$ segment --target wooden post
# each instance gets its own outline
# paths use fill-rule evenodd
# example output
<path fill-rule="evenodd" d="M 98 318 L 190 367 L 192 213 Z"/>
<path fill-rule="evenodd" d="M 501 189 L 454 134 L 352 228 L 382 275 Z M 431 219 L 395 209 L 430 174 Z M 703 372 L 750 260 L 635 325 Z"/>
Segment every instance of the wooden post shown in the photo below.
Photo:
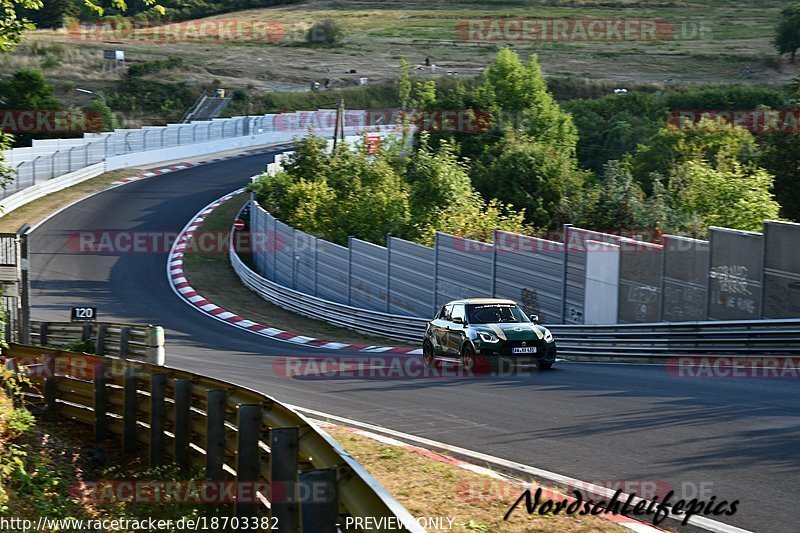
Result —
<path fill-rule="evenodd" d="M 106 332 L 107 326 L 104 324 L 99 324 L 98 327 L 97 336 L 95 344 L 95 353 L 99 355 L 105 355 L 105 350 Z"/>
<path fill-rule="evenodd" d="M 150 466 L 157 466 L 163 463 L 164 447 L 165 402 L 166 376 L 162 374 L 154 374 L 151 376 L 150 417 Z"/>
<path fill-rule="evenodd" d="M 174 434 L 174 457 L 176 462 L 183 471 L 188 470 L 190 465 L 189 456 L 190 426 L 190 410 L 191 382 L 187 379 L 176 379 L 174 385 L 174 426 L 173 430 Z"/>
<path fill-rule="evenodd" d="M 57 405 L 56 401 L 57 391 L 56 387 L 57 381 L 55 374 L 55 362 L 56 356 L 52 354 L 45 354 L 43 357 L 43 363 L 45 379 L 44 382 L 44 396 L 46 404 L 46 411 L 49 413 L 55 413 Z"/>
<path fill-rule="evenodd" d="M 258 443 L 261 435 L 261 406 L 256 404 L 243 404 L 239 406 L 238 421 L 238 434 L 236 464 L 237 483 L 254 482 L 260 478 L 260 455 Z M 260 506 L 258 502 L 254 501 L 241 502 L 237 501 L 235 508 L 235 515 L 241 519 L 251 517 L 258 516 Z M 246 525 L 247 520 L 241 520 Z M 299 531 L 294 528 L 294 532 Z"/>
<path fill-rule="evenodd" d="M 121 358 L 128 359 L 128 344 L 130 332 L 130 327 L 124 327 L 120 329 L 119 351 L 119 355 Z"/>
<path fill-rule="evenodd" d="M 298 431 L 296 427 L 289 428 L 272 428 L 270 447 L 271 447 L 270 460 L 271 514 L 273 518 L 277 519 L 277 530 L 282 533 L 287 533 L 299 531 L 299 520 L 300 516 L 297 498 L 298 454 Z"/>
<path fill-rule="evenodd" d="M 108 437 L 108 425 L 107 414 L 108 406 L 107 375 L 106 376 L 107 368 L 106 363 L 98 362 L 94 366 L 94 418 L 95 416 L 94 431 L 95 441 L 100 441 Z"/>
<path fill-rule="evenodd" d="M 48 343 L 48 326 L 49 326 L 48 322 L 41 322 L 39 332 L 39 342 L 42 346 L 46 346 Z"/>
<path fill-rule="evenodd" d="M 123 424 L 123 451 L 128 454 L 135 453 L 137 448 L 137 387 L 136 372 L 135 368 L 128 366 L 125 370 L 124 385 Z"/>
<path fill-rule="evenodd" d="M 316 533 L 337 533 L 338 529 L 336 525 L 339 521 L 339 506 L 336 473 L 336 469 L 307 470 L 299 473 L 299 479 L 301 498 L 301 506 L 302 526 L 304 531 L 312 531 Z"/>
<path fill-rule="evenodd" d="M 206 453 L 206 468 L 205 477 L 211 480 L 221 480 L 223 477 L 223 469 L 225 449 L 225 420 L 226 398 L 227 394 L 225 390 L 210 390 L 208 393 L 207 410 Z"/>

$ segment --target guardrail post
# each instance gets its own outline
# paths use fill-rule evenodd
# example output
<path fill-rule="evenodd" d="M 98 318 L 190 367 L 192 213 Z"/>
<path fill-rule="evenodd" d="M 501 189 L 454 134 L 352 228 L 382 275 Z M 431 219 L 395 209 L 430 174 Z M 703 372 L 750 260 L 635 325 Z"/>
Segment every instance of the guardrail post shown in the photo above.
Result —
<path fill-rule="evenodd" d="M 49 322 L 41 322 L 39 330 L 39 344 L 46 346 L 48 343 L 48 330 Z"/>
<path fill-rule="evenodd" d="M 209 390 L 207 397 L 207 411 L 206 442 L 205 446 L 206 458 L 205 477 L 212 480 L 221 480 L 223 477 L 223 468 L 225 449 L 225 420 L 226 398 L 227 394 L 225 390 Z"/>
<path fill-rule="evenodd" d="M 492 253 L 491 276 L 491 296 L 493 299 L 496 295 L 496 288 L 497 258 L 498 229 L 494 229 L 493 232 Z"/>
<path fill-rule="evenodd" d="M 352 268 L 352 236 L 348 236 L 348 280 L 347 303 L 348 306 L 352 305 Z"/>
<path fill-rule="evenodd" d="M 107 412 L 108 406 L 107 375 L 107 365 L 103 362 L 96 362 L 94 366 L 93 390 L 94 398 L 93 406 L 94 410 L 94 431 L 95 441 L 101 441 L 108 436 L 108 427 Z"/>
<path fill-rule="evenodd" d="M 174 383 L 174 425 L 173 429 L 174 437 L 174 457 L 176 462 L 182 470 L 187 471 L 190 465 L 189 456 L 190 426 L 190 410 L 191 382 L 187 379 L 176 379 Z"/>
<path fill-rule="evenodd" d="M 261 406 L 257 404 L 239 404 L 237 451 L 236 461 L 237 483 L 258 481 L 260 477 L 260 465 L 259 442 L 262 427 L 261 414 Z M 238 518 L 257 517 L 260 506 L 255 495 L 255 491 L 250 491 L 254 500 L 243 502 L 237 500 L 235 507 L 235 513 Z M 299 528 L 295 528 L 287 531 L 297 532 Z M 283 531 L 280 523 L 277 530 Z M 243 526 L 247 524 L 248 520 L 243 520 Z M 273 517 L 275 509 L 273 504 Z"/>
<path fill-rule="evenodd" d="M 437 293 L 438 289 L 438 267 L 439 261 L 438 257 L 439 245 L 439 233 L 436 231 L 433 253 L 434 251 L 433 272 L 433 289 L 432 293 L 433 297 L 432 308 L 432 314 L 434 315 L 438 313 L 438 307 L 437 305 L 438 297 Z"/>
<path fill-rule="evenodd" d="M 128 359 L 128 345 L 130 333 L 130 327 L 124 327 L 120 329 L 119 352 L 119 356 L 124 359 Z"/>
<path fill-rule="evenodd" d="M 56 400 L 57 394 L 57 379 L 55 375 L 55 362 L 56 356 L 52 354 L 45 354 L 43 357 L 43 363 L 45 376 L 44 385 L 44 396 L 46 404 L 46 411 L 49 413 L 54 413 L 57 406 Z"/>
<path fill-rule="evenodd" d="M 561 323 L 565 325 L 567 314 L 567 283 L 569 248 L 570 243 L 569 236 L 569 231 L 573 224 L 563 224 L 563 267 L 562 271 L 561 318 Z"/>
<path fill-rule="evenodd" d="M 303 530 L 318 533 L 336 533 L 339 520 L 339 506 L 337 484 L 337 473 L 335 469 L 323 469 L 319 470 L 300 471 L 299 480 L 302 522 Z"/>
<path fill-rule="evenodd" d="M 105 355 L 105 348 L 106 332 L 107 326 L 104 324 L 99 324 L 95 344 L 95 353 L 99 355 Z"/>
<path fill-rule="evenodd" d="M 391 235 L 387 235 L 386 242 L 386 268 L 385 291 L 386 295 L 385 298 L 385 305 L 384 312 L 389 314 L 390 310 L 391 276 Z"/>
<path fill-rule="evenodd" d="M 165 366 L 165 354 L 164 343 L 165 345 L 164 331 L 162 326 L 156 326 L 148 325 L 146 329 L 146 361 L 149 363 L 161 366 Z"/>
<path fill-rule="evenodd" d="M 91 340 L 92 334 L 93 326 L 89 324 L 82 325 L 81 338 L 82 341 L 86 341 Z"/>
<path fill-rule="evenodd" d="M 278 531 L 287 533 L 299 531 L 299 509 L 297 500 L 298 458 L 298 430 L 295 426 L 290 428 L 275 428 L 271 429 L 270 454 L 270 471 L 271 475 L 270 484 L 271 491 L 270 499 L 272 517 L 276 519 Z M 312 528 L 307 531 L 317 531 Z"/>
<path fill-rule="evenodd" d="M 134 367 L 130 366 L 125 368 L 124 383 L 123 425 L 123 450 L 125 454 L 135 453 L 137 446 L 137 388 L 136 371 Z"/>
<path fill-rule="evenodd" d="M 162 374 L 152 374 L 151 379 L 150 402 L 150 466 L 157 466 L 163 463 L 164 437 L 165 413 L 164 407 L 165 403 L 166 376 Z"/>
<path fill-rule="evenodd" d="M 18 372 L 16 361 L 14 358 L 6 358 L 4 366 L 6 371 L 8 371 L 16 375 Z M 11 382 L 10 380 L 4 380 L 5 389 L 7 394 L 14 401 L 15 405 L 19 399 L 14 395 Z"/>

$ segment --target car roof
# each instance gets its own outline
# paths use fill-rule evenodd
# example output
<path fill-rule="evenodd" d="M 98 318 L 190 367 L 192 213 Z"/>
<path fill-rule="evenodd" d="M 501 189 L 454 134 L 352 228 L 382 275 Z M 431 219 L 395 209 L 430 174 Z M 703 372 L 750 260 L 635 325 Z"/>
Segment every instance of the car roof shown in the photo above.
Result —
<path fill-rule="evenodd" d="M 445 305 L 458 304 L 477 304 L 481 305 L 496 304 L 508 304 L 517 305 L 514 301 L 509 299 L 487 298 L 468 298 L 466 299 L 454 300 L 446 303 Z"/>

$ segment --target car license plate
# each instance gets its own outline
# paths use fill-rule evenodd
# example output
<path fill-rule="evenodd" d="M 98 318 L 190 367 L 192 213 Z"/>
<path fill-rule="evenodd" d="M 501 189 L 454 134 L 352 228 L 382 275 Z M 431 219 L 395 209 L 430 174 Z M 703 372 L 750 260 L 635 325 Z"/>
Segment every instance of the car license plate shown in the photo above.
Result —
<path fill-rule="evenodd" d="M 534 347 L 515 347 L 517 348 L 512 348 L 512 353 L 536 353 L 538 348 Z"/>

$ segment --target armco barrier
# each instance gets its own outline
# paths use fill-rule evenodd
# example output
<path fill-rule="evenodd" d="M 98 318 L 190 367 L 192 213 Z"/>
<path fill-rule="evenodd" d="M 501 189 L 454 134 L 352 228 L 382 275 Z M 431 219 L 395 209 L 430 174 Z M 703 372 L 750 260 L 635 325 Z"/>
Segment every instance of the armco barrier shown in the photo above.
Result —
<path fill-rule="evenodd" d="M 595 360 L 599 357 L 663 359 L 677 355 L 705 355 L 766 356 L 787 354 L 794 355 L 800 354 L 800 319 L 777 320 L 681 322 L 677 323 L 623 324 L 595 326 L 579 325 L 548 325 L 556 338 L 559 356 L 579 360 L 585 357 Z M 378 335 L 411 343 L 420 342 L 428 319 L 395 315 L 353 307 L 312 296 L 265 279 L 247 266 L 236 253 L 231 242 L 230 259 L 232 266 L 242 283 L 264 299 L 290 311 L 362 333 Z"/>
<path fill-rule="evenodd" d="M 30 399 L 41 404 L 47 412 L 60 415 L 93 427 L 97 441 L 112 436 L 121 438 L 125 453 L 144 452 L 153 466 L 165 463 L 169 457 L 182 467 L 204 469 L 206 479 L 257 488 L 258 495 L 234 503 L 235 517 L 269 516 L 278 521 L 274 530 L 282 532 L 336 533 L 349 517 L 387 518 L 403 525 L 401 530 L 421 533 L 425 531 L 403 506 L 398 502 L 357 462 L 335 441 L 305 418 L 269 396 L 222 381 L 179 370 L 137 362 L 22 345 L 14 344 L 4 351 L 6 368 L 24 371 L 36 388 L 27 391 Z M 252 521 L 241 520 L 242 527 L 252 526 Z"/>
<path fill-rule="evenodd" d="M 2 207 L 2 213 L 7 213 L 16 209 L 32 201 L 47 195 L 64 189 L 101 175 L 106 171 L 105 163 L 101 162 L 69 173 L 56 178 L 39 183 L 26 188 L 23 188 L 0 201 L 0 207 Z M 19 187 L 19 182 L 14 181 L 6 191 L 13 191 L 15 187 Z"/>
<path fill-rule="evenodd" d="M 427 319 L 390 314 L 358 308 L 312 296 L 283 286 L 262 277 L 248 267 L 231 247 L 230 256 L 231 265 L 243 284 L 264 299 L 292 312 L 353 330 L 360 333 L 380 336 L 406 342 L 421 342 Z"/>
<path fill-rule="evenodd" d="M 597 326 L 554 325 L 550 328 L 557 341 L 559 354 L 569 356 L 576 359 L 586 355 L 595 360 L 597 356 L 624 357 L 642 357 L 661 358 L 683 355 L 715 356 L 722 355 L 749 356 L 800 355 L 800 318 L 779 320 L 679 322 L 675 323 L 625 324 Z"/>
<path fill-rule="evenodd" d="M 91 323 L 53 322 L 31 321 L 31 337 L 32 341 L 44 346 L 49 346 L 63 348 L 81 342 L 87 342 L 91 343 L 96 354 L 136 360 L 158 364 L 159 360 L 158 354 L 163 352 L 163 329 L 159 326 L 144 326 L 109 323 Z"/>

